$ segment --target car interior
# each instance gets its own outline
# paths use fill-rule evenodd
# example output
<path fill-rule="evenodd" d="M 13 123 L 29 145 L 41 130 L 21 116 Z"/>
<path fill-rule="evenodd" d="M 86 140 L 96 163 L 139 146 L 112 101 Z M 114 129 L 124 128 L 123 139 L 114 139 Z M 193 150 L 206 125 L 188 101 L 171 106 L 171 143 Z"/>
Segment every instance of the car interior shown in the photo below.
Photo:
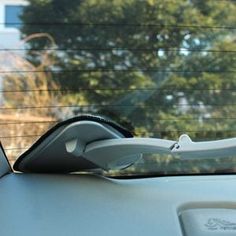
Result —
<path fill-rule="evenodd" d="M 109 176 L 100 170 L 119 169 L 124 169 L 138 161 L 144 152 L 168 152 L 176 145 L 175 141 L 144 138 L 134 138 L 130 132 L 118 124 L 100 117 L 92 116 L 82 116 L 67 120 L 58 124 L 46 133 L 30 148 L 18 158 L 14 165 L 14 171 L 10 166 L 4 150 L 1 145 L 0 186 L 0 231 L 1 235 L 95 235 L 160 235 L 199 236 L 220 235 L 224 236 L 235 235 L 236 227 L 235 189 L 236 179 L 234 175 L 228 174 L 220 175 L 210 174 L 202 175 L 168 176 L 157 177 L 147 176 L 136 177 Z M 196 143 L 198 149 L 188 148 L 187 153 L 193 158 L 199 153 L 207 146 L 213 152 L 210 147 L 214 144 L 216 150 L 233 150 L 231 140 L 221 140 L 215 146 L 214 142 Z M 183 158 L 186 158 L 186 151 L 183 147 Z M 185 141 L 176 143 L 184 146 Z"/>
<path fill-rule="evenodd" d="M 236 236 L 236 45 L 236 0 L 0 0 L 0 236 L 133 236 Z"/>

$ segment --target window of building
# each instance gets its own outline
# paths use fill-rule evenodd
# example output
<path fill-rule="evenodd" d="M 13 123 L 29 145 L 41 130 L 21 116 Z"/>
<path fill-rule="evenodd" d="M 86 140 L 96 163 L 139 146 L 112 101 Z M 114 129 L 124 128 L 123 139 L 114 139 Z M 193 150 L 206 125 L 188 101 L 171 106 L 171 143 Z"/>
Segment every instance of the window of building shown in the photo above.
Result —
<path fill-rule="evenodd" d="M 6 5 L 5 8 L 5 27 L 10 28 L 20 28 L 21 24 L 21 22 L 20 15 L 21 15 L 23 10 L 23 6 L 19 5 Z"/>

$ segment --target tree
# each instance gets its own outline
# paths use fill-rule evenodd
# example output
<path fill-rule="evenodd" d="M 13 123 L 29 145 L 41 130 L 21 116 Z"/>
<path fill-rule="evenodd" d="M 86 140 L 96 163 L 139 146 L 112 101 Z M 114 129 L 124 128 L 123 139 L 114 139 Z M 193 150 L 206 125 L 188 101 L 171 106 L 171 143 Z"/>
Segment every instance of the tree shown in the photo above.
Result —
<path fill-rule="evenodd" d="M 98 113 L 109 116 L 119 122 L 130 122 L 135 128 L 137 134 L 146 134 L 172 138 L 176 138 L 179 134 L 188 130 L 193 138 L 212 138 L 233 135 L 234 120 L 221 119 L 231 115 L 236 117 L 234 106 L 225 105 L 235 101 L 235 93 L 225 89 L 235 88 L 236 78 L 232 72 L 235 68 L 235 38 L 234 29 L 226 26 L 233 26 L 236 22 L 236 6 L 233 1 L 179 0 L 147 0 L 143 1 L 131 0 L 70 0 L 29 0 L 30 4 L 26 8 L 22 17 L 25 24 L 21 29 L 24 36 L 37 32 L 48 33 L 54 38 L 58 47 L 54 53 L 56 62 L 52 76 L 62 89 L 68 90 L 61 99 L 62 104 L 79 104 L 74 113 L 89 112 Z M 43 49 L 44 42 L 35 39 L 28 47 L 32 49 Z M 39 59 L 29 51 L 26 57 L 37 65 Z M 230 130 L 229 134 L 223 130 Z"/>

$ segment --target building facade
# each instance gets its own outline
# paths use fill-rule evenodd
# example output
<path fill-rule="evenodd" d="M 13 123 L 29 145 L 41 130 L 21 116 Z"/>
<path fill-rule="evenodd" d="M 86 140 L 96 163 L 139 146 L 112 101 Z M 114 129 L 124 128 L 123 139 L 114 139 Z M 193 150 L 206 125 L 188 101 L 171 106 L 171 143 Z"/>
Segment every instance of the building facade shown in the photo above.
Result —
<path fill-rule="evenodd" d="M 21 27 L 21 21 L 20 16 L 23 10 L 23 7 L 27 5 L 27 2 L 24 0 L 0 0 L 0 49 L 8 49 L 17 48 L 20 42 L 20 32 L 19 28 Z"/>
<path fill-rule="evenodd" d="M 8 50 L 11 49 L 19 48 L 20 44 L 20 34 L 21 20 L 20 16 L 23 10 L 24 6 L 28 5 L 27 4 L 27 1 L 23 0 L 0 0 L 0 49 L 0 53 L 5 53 L 4 49 Z M 4 98 L 2 93 L 0 91 L 0 105 L 2 105 L 4 101 Z M 0 76 L 0 90 L 2 90 L 3 79 L 1 75 Z M 0 55 L 0 56 L 4 56 L 4 54 Z"/>

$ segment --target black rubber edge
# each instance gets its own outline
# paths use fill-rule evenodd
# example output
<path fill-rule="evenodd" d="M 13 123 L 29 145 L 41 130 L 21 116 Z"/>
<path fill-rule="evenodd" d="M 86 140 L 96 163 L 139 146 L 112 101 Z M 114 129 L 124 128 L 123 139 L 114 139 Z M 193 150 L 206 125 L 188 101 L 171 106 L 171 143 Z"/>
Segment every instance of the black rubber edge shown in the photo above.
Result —
<path fill-rule="evenodd" d="M 124 135 L 125 138 L 132 138 L 133 136 L 131 132 L 126 129 L 115 122 L 111 120 L 99 116 L 89 115 L 80 115 L 82 116 L 77 116 L 58 123 L 50 129 L 37 140 L 30 148 L 21 155 L 19 157 L 15 162 L 13 166 L 13 169 L 16 171 L 20 171 L 19 166 L 20 164 L 27 155 L 37 147 L 50 135 L 57 129 L 65 125 L 68 125 L 75 122 L 82 121 L 92 121 L 109 125 L 113 128 L 120 132 L 120 133 Z"/>
<path fill-rule="evenodd" d="M 6 175 L 7 174 L 11 173 L 12 171 L 13 173 L 13 170 L 10 163 L 8 159 L 5 151 L 3 146 L 1 142 L 0 143 L 0 148 L 3 153 L 4 156 L 8 164 L 10 171 L 5 174 L 5 175 L 1 176 L 2 177 Z"/>
<path fill-rule="evenodd" d="M 204 172 L 200 173 L 182 173 L 170 174 L 157 174 L 159 173 L 154 174 L 150 173 L 151 174 L 136 174 L 138 175 L 132 174 L 123 175 L 117 176 L 113 175 L 101 175 L 104 177 L 114 179 L 137 179 L 154 178 L 158 178 L 175 177 L 182 177 L 187 176 L 185 177 L 200 176 L 223 176 L 236 175 L 236 172 L 223 172 L 211 173 Z"/>

